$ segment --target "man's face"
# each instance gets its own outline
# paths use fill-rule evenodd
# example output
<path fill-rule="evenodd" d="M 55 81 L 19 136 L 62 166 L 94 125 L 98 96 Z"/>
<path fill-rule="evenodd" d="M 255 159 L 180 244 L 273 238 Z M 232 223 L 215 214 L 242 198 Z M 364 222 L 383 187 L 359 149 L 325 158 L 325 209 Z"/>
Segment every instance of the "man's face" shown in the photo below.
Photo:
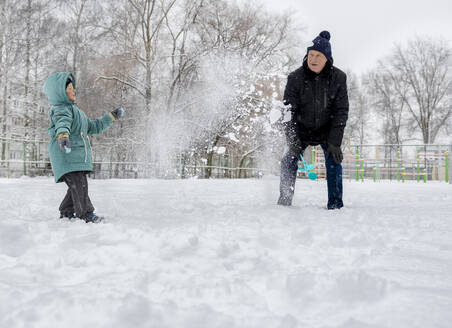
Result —
<path fill-rule="evenodd" d="M 70 100 L 74 102 L 76 101 L 76 92 L 75 88 L 74 88 L 72 83 L 69 83 L 67 87 L 66 88 L 66 92 L 69 99 Z"/>
<path fill-rule="evenodd" d="M 326 64 L 327 60 L 327 59 L 324 54 L 320 52 L 315 50 L 309 50 L 308 55 L 307 61 L 309 69 L 314 72 L 318 74 L 322 71 Z"/>

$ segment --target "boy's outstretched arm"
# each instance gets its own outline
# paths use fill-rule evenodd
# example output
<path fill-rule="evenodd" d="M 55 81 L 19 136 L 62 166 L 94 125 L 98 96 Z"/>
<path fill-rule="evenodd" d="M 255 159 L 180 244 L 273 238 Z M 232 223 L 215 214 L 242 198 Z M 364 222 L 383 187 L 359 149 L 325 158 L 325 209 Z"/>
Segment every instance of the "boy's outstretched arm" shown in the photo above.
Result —
<path fill-rule="evenodd" d="M 121 108 L 117 108 L 111 112 L 107 113 L 103 116 L 102 117 L 95 120 L 88 119 L 88 135 L 92 135 L 101 133 L 110 127 L 110 126 L 114 121 L 123 117 L 125 111 Z"/>

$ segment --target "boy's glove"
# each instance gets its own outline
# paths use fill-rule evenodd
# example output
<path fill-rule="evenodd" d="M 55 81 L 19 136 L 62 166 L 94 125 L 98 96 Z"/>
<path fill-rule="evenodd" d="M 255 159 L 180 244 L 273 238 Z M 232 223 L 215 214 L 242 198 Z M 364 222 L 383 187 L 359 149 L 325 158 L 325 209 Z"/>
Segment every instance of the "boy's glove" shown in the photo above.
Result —
<path fill-rule="evenodd" d="M 111 113 L 112 117 L 113 115 L 114 120 L 116 120 L 122 118 L 124 115 L 125 111 L 122 107 L 118 107 L 120 108 L 114 109 Z"/>
<path fill-rule="evenodd" d="M 326 156 L 327 154 L 327 158 L 331 156 L 336 163 L 339 164 L 342 162 L 343 158 L 343 155 L 340 146 L 335 146 L 331 144 L 328 144 L 327 151 Z"/>
<path fill-rule="evenodd" d="M 69 134 L 67 133 L 61 133 L 57 136 L 57 140 L 60 148 L 63 152 L 69 153 L 71 148 L 69 138 Z"/>

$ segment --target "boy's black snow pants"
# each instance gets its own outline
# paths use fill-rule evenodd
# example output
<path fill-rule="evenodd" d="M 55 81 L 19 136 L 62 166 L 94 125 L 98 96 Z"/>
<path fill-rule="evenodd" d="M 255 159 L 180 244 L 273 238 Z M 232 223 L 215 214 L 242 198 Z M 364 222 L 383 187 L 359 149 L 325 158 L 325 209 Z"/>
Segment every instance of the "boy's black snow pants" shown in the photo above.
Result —
<path fill-rule="evenodd" d="M 70 172 L 66 174 L 62 177 L 63 181 L 68 185 L 68 189 L 66 195 L 63 200 L 59 208 L 61 214 L 66 215 L 69 213 L 75 213 L 76 217 L 83 219 L 87 216 L 88 213 L 94 212 L 94 208 L 92 204 L 88 195 L 88 183 L 86 175 L 86 172 L 80 171 Z"/>

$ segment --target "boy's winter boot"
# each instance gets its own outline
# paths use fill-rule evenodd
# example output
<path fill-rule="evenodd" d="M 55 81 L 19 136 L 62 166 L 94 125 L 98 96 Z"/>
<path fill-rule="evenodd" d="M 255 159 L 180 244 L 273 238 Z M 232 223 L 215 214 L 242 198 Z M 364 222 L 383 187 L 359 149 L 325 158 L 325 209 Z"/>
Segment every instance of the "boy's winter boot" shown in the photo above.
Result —
<path fill-rule="evenodd" d="M 88 213 L 83 219 L 87 223 L 98 223 L 104 219 L 105 218 L 96 215 L 95 213 L 91 212 L 92 213 Z"/>
<path fill-rule="evenodd" d="M 76 217 L 75 213 L 73 212 L 68 212 L 64 213 L 60 213 L 60 219 L 66 218 L 71 219 Z"/>

